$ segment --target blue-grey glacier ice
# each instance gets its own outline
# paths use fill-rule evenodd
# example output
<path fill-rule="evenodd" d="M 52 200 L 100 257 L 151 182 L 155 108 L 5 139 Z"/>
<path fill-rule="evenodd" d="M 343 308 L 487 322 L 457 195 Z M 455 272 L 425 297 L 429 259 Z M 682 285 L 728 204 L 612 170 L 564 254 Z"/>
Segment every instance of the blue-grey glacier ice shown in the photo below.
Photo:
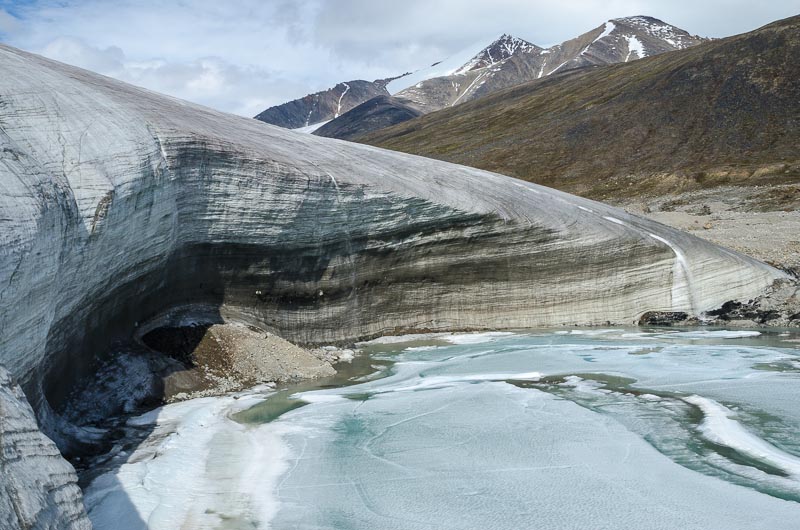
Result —
<path fill-rule="evenodd" d="M 69 447 L 73 430 L 59 418 L 58 410 L 77 382 L 94 371 L 97 359 L 115 339 L 130 337 L 141 323 L 175 307 L 212 306 L 223 319 L 250 324 L 303 344 L 340 343 L 382 335 L 426 331 L 507 329 L 566 325 L 631 324 L 648 311 L 670 311 L 697 315 L 733 299 L 751 300 L 785 275 L 765 264 L 615 208 L 492 173 L 365 146 L 296 133 L 174 99 L 5 46 L 0 50 L 0 362 L 24 391 L 42 430 L 62 447 Z M 81 501 L 73 476 L 54 465 L 46 482 L 71 499 L 29 506 L 37 521 L 31 528 L 68 528 Z M 40 495 L 44 483 L 19 477 L 18 499 Z M 8 524 L 20 500 L 0 503 L 0 525 Z M 25 406 L 17 393 L 0 394 L 3 407 Z M 5 473 L 23 468 L 7 467 L 5 451 L 0 458 Z M 52 447 L 41 446 L 41 455 L 51 455 Z"/>

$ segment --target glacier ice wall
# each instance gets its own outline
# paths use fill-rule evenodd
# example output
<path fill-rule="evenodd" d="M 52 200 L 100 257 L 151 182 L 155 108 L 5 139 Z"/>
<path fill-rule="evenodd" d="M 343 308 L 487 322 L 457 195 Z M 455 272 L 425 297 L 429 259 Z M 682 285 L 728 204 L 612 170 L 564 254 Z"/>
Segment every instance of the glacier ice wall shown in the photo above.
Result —
<path fill-rule="evenodd" d="M 571 324 L 631 323 L 648 310 L 699 312 L 737 298 L 753 298 L 782 274 L 763 264 L 666 227 L 607 206 L 492 173 L 355 144 L 304 135 L 173 99 L 0 45 L 0 362 L 20 379 L 41 419 L 48 415 L 48 402 L 58 404 L 76 379 L 90 372 L 94 358 L 115 337 L 130 336 L 137 324 L 173 306 L 210 303 L 225 315 L 268 328 L 293 341 L 324 344 L 405 331 L 514 328 Z"/>

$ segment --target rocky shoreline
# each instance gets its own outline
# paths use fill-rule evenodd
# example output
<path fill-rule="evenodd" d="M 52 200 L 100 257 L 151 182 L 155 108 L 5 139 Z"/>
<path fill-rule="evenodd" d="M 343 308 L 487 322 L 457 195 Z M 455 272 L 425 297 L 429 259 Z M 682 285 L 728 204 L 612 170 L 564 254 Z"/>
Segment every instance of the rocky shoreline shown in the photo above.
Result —
<path fill-rule="evenodd" d="M 126 417 L 148 411 L 163 405 L 197 398 L 226 395 L 265 385 L 269 387 L 332 377 L 338 373 L 333 364 L 352 362 L 358 350 L 333 346 L 305 348 L 292 343 L 272 333 L 238 322 L 201 323 L 203 318 L 182 324 L 151 326 L 132 340 L 117 344 L 92 376 L 81 381 L 62 408 L 63 420 L 72 426 L 72 435 L 80 441 L 69 450 L 71 458 L 79 458 L 105 450 L 114 440 Z"/>
<path fill-rule="evenodd" d="M 733 300 L 726 302 L 720 307 L 697 316 L 690 315 L 684 312 L 647 312 L 639 321 L 639 325 L 656 326 L 706 326 L 747 328 L 770 327 L 785 328 L 800 327 L 800 281 L 793 279 L 786 279 L 777 281 L 760 296 L 749 300 Z"/>
<path fill-rule="evenodd" d="M 165 327 L 154 329 L 140 339 L 149 347 L 181 362 L 186 367 L 183 371 L 166 375 L 164 381 L 164 401 L 169 402 L 241 390 L 258 384 L 269 383 L 278 383 L 332 376 L 335 372 L 329 361 L 274 334 L 254 327 L 232 323 L 198 324 L 182 327 Z M 336 356 L 330 355 L 331 360 L 337 360 Z"/>

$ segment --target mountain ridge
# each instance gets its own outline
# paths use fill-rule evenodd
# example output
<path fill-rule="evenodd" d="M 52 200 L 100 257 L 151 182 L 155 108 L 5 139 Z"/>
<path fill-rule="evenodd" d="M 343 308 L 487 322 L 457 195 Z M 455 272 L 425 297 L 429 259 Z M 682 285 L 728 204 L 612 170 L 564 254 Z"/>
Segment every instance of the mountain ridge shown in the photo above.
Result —
<path fill-rule="evenodd" d="M 423 114 L 475 100 L 500 90 L 530 81 L 584 67 L 620 63 L 687 48 L 708 41 L 653 17 L 637 16 L 613 19 L 575 38 L 545 49 L 505 33 L 451 74 L 424 79 L 394 94 L 397 103 L 418 108 Z"/>
<path fill-rule="evenodd" d="M 359 140 L 376 145 L 488 169 L 599 199 L 678 186 L 700 187 L 771 176 L 777 180 L 791 180 L 800 173 L 796 149 L 800 120 L 800 68 L 796 59 L 800 51 L 800 17 L 792 17 L 742 35 L 711 41 L 700 46 L 624 64 L 577 69 L 511 88 L 374 133 Z"/>
<path fill-rule="evenodd" d="M 533 52 L 542 50 L 542 48 L 523 39 L 504 33 L 482 50 L 474 57 L 454 73 L 458 74 L 491 66 L 504 60 L 520 52 Z"/>
<path fill-rule="evenodd" d="M 582 35 L 546 49 L 534 45 L 517 47 L 514 52 L 481 68 L 466 66 L 450 76 L 428 80 L 399 92 L 395 96 L 408 100 L 424 111 L 431 111 L 476 99 L 497 90 L 564 71 L 585 66 L 619 63 L 693 46 L 705 40 L 653 17 L 638 16 L 612 19 Z M 498 39 L 483 51 L 499 48 L 503 45 Z M 449 92 L 445 99 L 440 95 L 443 90 Z M 475 77 L 462 77 L 471 72 Z M 481 65 L 477 56 L 473 61 Z"/>
<path fill-rule="evenodd" d="M 355 80 L 337 83 L 334 87 L 324 90 L 266 109 L 253 118 L 257 120 L 291 129 L 306 127 L 336 118 L 361 103 L 378 95 L 389 95 L 386 89 L 387 79 L 371 81 Z"/>
<path fill-rule="evenodd" d="M 380 129 L 418 117 L 423 113 L 399 99 L 388 95 L 379 95 L 355 107 L 337 119 L 324 123 L 311 133 L 319 136 L 335 138 L 346 140 L 351 140 L 371 131 Z"/>

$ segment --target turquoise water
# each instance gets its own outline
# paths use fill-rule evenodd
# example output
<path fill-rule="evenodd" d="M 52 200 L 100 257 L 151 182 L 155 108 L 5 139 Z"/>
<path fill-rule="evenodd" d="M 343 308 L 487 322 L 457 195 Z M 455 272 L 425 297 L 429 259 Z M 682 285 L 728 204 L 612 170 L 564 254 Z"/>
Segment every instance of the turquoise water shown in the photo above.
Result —
<path fill-rule="evenodd" d="M 770 529 L 800 529 L 800 335 L 786 331 L 575 329 L 415 337 L 364 346 L 365 353 L 332 380 L 177 403 L 131 421 L 140 424 L 157 423 L 152 434 L 118 469 L 99 478 L 86 489 L 86 503 L 96 529 L 128 527 L 170 530 L 174 528 L 374 529 Z"/>
<path fill-rule="evenodd" d="M 311 404 L 277 419 L 298 429 L 286 438 L 291 448 L 290 466 L 275 491 L 281 507 L 272 524 L 277 528 L 800 528 L 800 479 L 791 459 L 800 465 L 800 354 L 793 336 L 696 331 L 574 330 L 567 332 L 545 332 L 447 337 L 424 343 L 373 346 L 373 358 L 393 363 L 387 377 L 346 388 L 297 393 L 292 397 Z M 706 417 L 722 414 L 720 432 L 708 431 Z M 706 410 L 684 399 L 693 396 L 715 404 Z M 753 439 L 741 439 L 741 429 L 768 448 L 748 445 Z"/>

